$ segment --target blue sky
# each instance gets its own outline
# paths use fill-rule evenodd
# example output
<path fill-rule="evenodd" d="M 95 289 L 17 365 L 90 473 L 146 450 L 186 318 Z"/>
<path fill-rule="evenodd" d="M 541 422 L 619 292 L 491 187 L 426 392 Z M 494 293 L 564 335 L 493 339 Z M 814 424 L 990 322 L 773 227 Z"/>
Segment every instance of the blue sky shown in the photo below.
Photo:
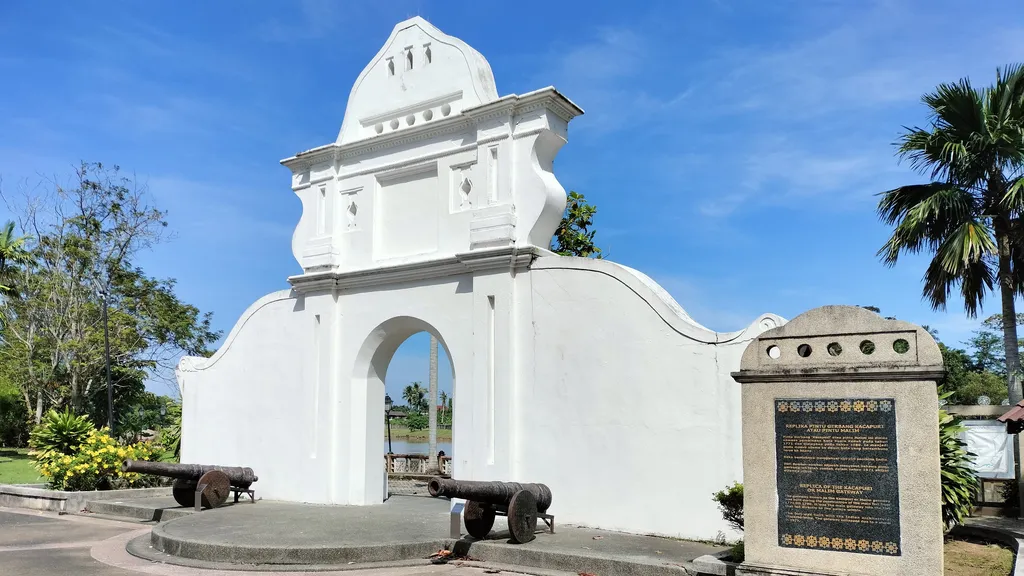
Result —
<path fill-rule="evenodd" d="M 514 9 L 503 3 L 456 1 L 154 1 L 150 2 L 10 0 L 0 6 L 0 172 L 6 192 L 39 175 L 66 176 L 79 160 L 117 163 L 147 184 L 178 235 L 142 261 L 150 274 L 177 278 L 180 297 L 210 311 L 225 334 L 248 305 L 268 292 L 287 287 L 285 278 L 299 270 L 290 252 L 290 237 L 301 210 L 280 159 L 336 139 L 352 82 L 399 21 L 417 14 L 475 47 L 490 61 L 500 94 L 521 93 L 552 84 L 587 111 L 574 122 L 554 168 L 561 182 L 598 205 L 597 240 L 609 258 L 644 271 L 662 284 L 697 321 L 720 331 L 741 329 L 764 311 L 790 317 L 815 306 L 834 303 L 876 305 L 892 316 L 937 327 L 944 341 L 959 343 L 978 326 L 957 308 L 935 313 L 920 299 L 923 258 L 908 258 L 893 270 L 881 265 L 874 254 L 888 236 L 875 215 L 876 192 L 921 179 L 895 161 L 892 144 L 901 126 L 925 122 L 919 96 L 939 83 L 969 76 L 980 85 L 989 83 L 997 66 L 1024 60 L 1024 4 L 1017 0 L 986 0 L 984 10 L 956 0 L 892 1 L 835 0 L 606 2 L 517 2 Z M 389 372 L 388 390 L 394 397 L 406 382 L 426 379 L 427 339 L 421 334 L 402 347 Z M 447 362 L 442 360 L 442 388 L 448 388 Z M 993 298 L 983 313 L 999 311 Z"/>

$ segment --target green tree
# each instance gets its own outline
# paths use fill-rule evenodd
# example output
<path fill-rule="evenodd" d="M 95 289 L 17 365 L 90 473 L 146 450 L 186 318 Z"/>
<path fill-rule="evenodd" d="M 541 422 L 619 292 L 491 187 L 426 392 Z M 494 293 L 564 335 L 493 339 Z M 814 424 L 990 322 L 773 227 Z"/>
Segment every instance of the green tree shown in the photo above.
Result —
<path fill-rule="evenodd" d="M 110 351 L 116 410 L 125 410 L 144 390 L 143 381 L 163 375 L 164 381 L 174 385 L 173 366 L 182 354 L 205 354 L 221 334 L 211 329 L 211 317 L 176 297 L 173 280 L 152 278 L 134 263 L 139 255 L 166 237 L 165 214 L 151 205 L 145 188 L 120 175 L 119 168 L 82 163 L 69 185 L 53 184 L 52 192 L 38 193 L 38 187 L 12 208 L 18 215 L 21 229 L 33 237 L 25 245 L 31 258 L 14 272 L 20 297 L 9 302 L 0 350 L 0 373 L 19 385 L 29 412 L 35 399 L 35 416 L 38 423 L 45 407 L 69 407 L 76 412 L 89 414 L 99 422 L 106 417 L 104 329 L 101 293 L 107 297 Z"/>
<path fill-rule="evenodd" d="M 1021 293 L 1024 258 L 1024 230 L 1019 216 L 1024 204 L 1024 67 L 1016 65 L 998 71 L 993 86 L 977 90 L 967 78 L 952 84 L 942 84 L 922 98 L 931 115 L 929 127 L 907 129 L 899 138 L 898 156 L 909 161 L 914 169 L 930 177 L 931 183 L 902 186 L 883 193 L 877 209 L 883 221 L 895 227 L 890 238 L 878 253 L 885 264 L 893 267 L 902 253 L 931 252 L 932 258 L 924 277 L 923 297 L 936 309 L 944 309 L 954 288 L 958 288 L 967 314 L 974 318 L 988 293 L 998 284 L 1002 304 L 1004 353 L 1012 403 L 1021 400 L 1021 387 L 1017 377 L 1020 367 L 1014 297 Z"/>
<path fill-rule="evenodd" d="M 990 371 L 1005 378 L 1006 372 L 1005 352 L 1003 347 L 1002 330 L 1003 321 L 1001 315 L 997 314 L 985 319 L 969 341 L 971 347 L 973 351 L 972 356 L 977 369 Z M 1017 313 L 1017 326 L 1024 324 L 1024 313 Z M 1024 341 L 1018 340 L 1018 351 Z"/>
<path fill-rule="evenodd" d="M 26 236 L 18 236 L 15 232 L 15 222 L 9 220 L 0 230 L 0 296 L 9 297 L 18 295 L 18 289 L 14 282 L 13 273 L 15 269 L 31 262 L 31 256 L 25 245 L 31 239 Z"/>
<path fill-rule="evenodd" d="M 969 383 L 969 376 L 974 368 L 970 355 L 963 349 L 951 348 L 939 342 L 939 347 L 942 354 L 944 367 L 946 372 L 943 381 L 939 384 L 950 393 L 950 402 L 954 404 L 961 404 L 970 403 L 965 396 L 960 393 Z"/>
<path fill-rule="evenodd" d="M 563 217 L 557 228 L 550 245 L 550 249 L 555 253 L 566 256 L 590 257 L 601 258 L 601 249 L 594 244 L 594 237 L 597 231 L 589 229 L 593 224 L 593 218 L 597 211 L 595 206 L 588 204 L 583 194 L 572 191 L 568 194 L 566 207 Z"/>
<path fill-rule="evenodd" d="M 423 412 L 427 410 L 427 390 L 423 388 L 420 382 L 414 382 L 403 389 L 403 397 L 412 412 Z"/>

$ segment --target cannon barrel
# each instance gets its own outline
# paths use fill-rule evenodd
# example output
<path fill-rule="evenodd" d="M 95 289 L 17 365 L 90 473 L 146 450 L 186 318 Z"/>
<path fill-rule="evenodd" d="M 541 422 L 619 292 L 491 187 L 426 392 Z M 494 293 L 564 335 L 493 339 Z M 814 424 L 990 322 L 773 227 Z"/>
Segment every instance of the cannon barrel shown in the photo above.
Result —
<path fill-rule="evenodd" d="M 253 470 L 247 467 L 230 467 L 211 465 L 187 464 L 160 462 L 153 462 L 133 460 L 125 460 L 121 467 L 121 472 L 130 472 L 154 475 L 174 478 L 189 481 L 196 481 L 206 473 L 212 470 L 217 470 L 225 473 L 228 477 L 231 485 L 239 487 L 246 488 L 258 479 Z"/>
<path fill-rule="evenodd" d="M 435 477 L 428 482 L 428 489 L 431 496 L 438 497 L 460 498 L 471 501 L 499 505 L 508 505 L 511 501 L 514 494 L 522 490 L 532 493 L 537 501 L 537 512 L 544 513 L 552 503 L 552 492 L 545 484 L 490 481 L 465 481 L 439 477 Z"/>

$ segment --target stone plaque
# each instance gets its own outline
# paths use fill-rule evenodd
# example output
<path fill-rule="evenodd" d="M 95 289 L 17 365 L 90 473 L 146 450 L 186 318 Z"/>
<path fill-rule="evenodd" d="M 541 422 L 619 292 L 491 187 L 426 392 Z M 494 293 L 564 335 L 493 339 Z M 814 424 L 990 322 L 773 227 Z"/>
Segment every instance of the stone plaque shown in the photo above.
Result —
<path fill-rule="evenodd" d="M 786 398 L 775 400 L 776 462 L 779 546 L 889 556 L 901 556 L 901 541 L 898 484 L 895 400 L 891 398 Z"/>

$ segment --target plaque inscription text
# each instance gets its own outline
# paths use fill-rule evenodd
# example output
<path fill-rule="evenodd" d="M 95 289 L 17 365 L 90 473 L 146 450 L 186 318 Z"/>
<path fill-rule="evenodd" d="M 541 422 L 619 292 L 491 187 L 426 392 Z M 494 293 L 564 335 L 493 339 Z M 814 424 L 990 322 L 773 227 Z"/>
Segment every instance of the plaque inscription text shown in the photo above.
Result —
<path fill-rule="evenodd" d="M 895 401 L 889 398 L 775 399 L 775 408 L 779 546 L 893 556 L 901 555 L 899 512 Z"/>

